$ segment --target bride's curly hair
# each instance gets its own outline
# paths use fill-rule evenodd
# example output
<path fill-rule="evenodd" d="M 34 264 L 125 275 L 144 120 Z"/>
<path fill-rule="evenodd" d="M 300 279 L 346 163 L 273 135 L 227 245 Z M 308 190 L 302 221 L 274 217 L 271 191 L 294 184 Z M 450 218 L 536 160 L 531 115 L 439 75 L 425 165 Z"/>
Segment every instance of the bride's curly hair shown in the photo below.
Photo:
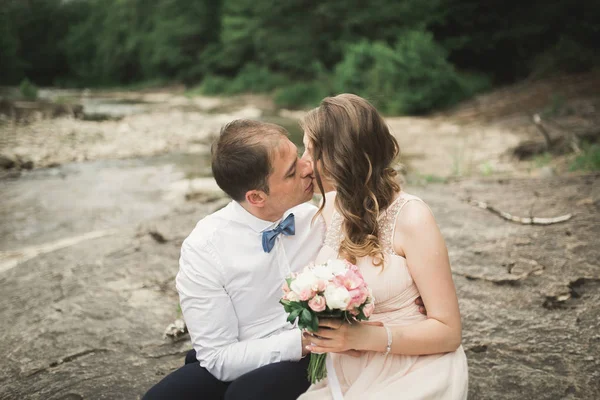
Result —
<path fill-rule="evenodd" d="M 399 146 L 382 117 L 370 103 L 361 97 L 351 94 L 341 94 L 337 96 L 325 98 L 318 107 L 309 112 L 301 121 L 301 125 L 312 146 L 311 153 L 315 166 L 314 171 L 317 184 L 323 193 L 323 178 L 330 180 L 337 189 L 335 204 L 343 219 L 343 228 L 344 236 L 340 246 L 340 255 L 355 263 L 358 257 L 372 256 L 376 265 L 381 265 L 383 261 L 383 251 L 379 236 L 378 217 L 392 202 L 400 187 L 395 178 L 397 173 L 392 166 L 399 154 Z M 319 211 L 321 213 L 325 205 L 325 197 Z M 324 177 L 319 172 L 317 165 L 321 167 Z"/>

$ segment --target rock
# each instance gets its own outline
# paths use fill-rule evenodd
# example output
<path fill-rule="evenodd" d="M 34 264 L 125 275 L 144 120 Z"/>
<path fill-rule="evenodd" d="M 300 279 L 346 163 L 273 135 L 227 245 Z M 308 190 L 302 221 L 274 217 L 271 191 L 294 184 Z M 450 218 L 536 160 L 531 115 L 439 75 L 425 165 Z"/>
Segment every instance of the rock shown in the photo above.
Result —
<path fill-rule="evenodd" d="M 232 116 L 237 119 L 239 118 L 244 119 L 256 119 L 261 117 L 262 115 L 262 110 L 259 109 L 255 107 L 249 106 L 250 107 L 245 107 L 236 111 L 232 113 Z"/>
<path fill-rule="evenodd" d="M 221 190 L 214 179 L 215 178 L 206 177 L 208 178 L 202 178 L 188 179 L 172 183 L 169 193 L 166 196 L 166 200 L 175 200 L 179 199 L 192 200 L 197 200 L 201 202 L 207 202 L 214 201 L 220 198 L 226 197 L 225 193 Z"/>
<path fill-rule="evenodd" d="M 11 169 L 15 167 L 16 165 L 16 161 L 12 158 L 9 156 L 0 154 L 0 169 Z"/>
<path fill-rule="evenodd" d="M 542 178 L 549 178 L 555 176 L 555 172 L 553 167 L 549 166 L 545 166 L 539 169 L 539 176 Z"/>
<path fill-rule="evenodd" d="M 541 154 L 547 151 L 547 147 L 546 143 L 542 141 L 537 141 L 527 140 L 522 142 L 512 150 L 513 156 L 520 160 L 525 160 L 533 158 L 536 155 Z"/>
<path fill-rule="evenodd" d="M 165 330 L 164 335 L 165 338 L 170 337 L 168 338 L 176 339 L 188 332 L 187 331 L 187 328 L 185 323 L 182 319 L 178 319 L 173 322 L 174 323 L 169 324 Z"/>
<path fill-rule="evenodd" d="M 34 165 L 33 161 L 29 160 L 24 160 L 23 162 L 22 160 L 20 167 L 23 169 L 29 170 L 33 169 Z"/>
<path fill-rule="evenodd" d="M 151 231 L 150 230 L 149 234 L 155 241 L 161 244 L 163 244 L 167 242 L 168 241 L 165 237 L 164 235 L 157 231 L 153 231 L 155 230 Z"/>
<path fill-rule="evenodd" d="M 286 118 L 298 120 L 302 119 L 306 114 L 306 111 L 302 110 L 295 110 L 281 109 L 279 112 L 279 116 Z"/>
<path fill-rule="evenodd" d="M 577 202 L 576 203 L 577 206 L 592 205 L 594 205 L 594 201 L 593 198 L 589 197 L 582 199 Z"/>

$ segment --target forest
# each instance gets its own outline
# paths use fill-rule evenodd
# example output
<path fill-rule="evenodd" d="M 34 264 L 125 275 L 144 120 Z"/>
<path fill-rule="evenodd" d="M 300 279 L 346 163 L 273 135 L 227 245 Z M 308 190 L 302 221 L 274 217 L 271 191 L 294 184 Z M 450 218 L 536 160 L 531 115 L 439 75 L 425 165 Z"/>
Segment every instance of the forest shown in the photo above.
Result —
<path fill-rule="evenodd" d="M 277 104 L 284 107 L 301 107 L 315 104 L 326 95 L 342 92 L 353 92 L 372 99 L 383 112 L 390 114 L 417 114 L 448 106 L 484 90 L 522 80 L 593 70 L 600 65 L 600 2 L 569 1 L 463 0 L 343 0 L 153 0 L 0 0 L 0 85 L 18 85 L 25 81 L 40 86 L 75 87 L 141 87 L 182 82 L 194 91 L 205 94 L 272 93 Z"/>

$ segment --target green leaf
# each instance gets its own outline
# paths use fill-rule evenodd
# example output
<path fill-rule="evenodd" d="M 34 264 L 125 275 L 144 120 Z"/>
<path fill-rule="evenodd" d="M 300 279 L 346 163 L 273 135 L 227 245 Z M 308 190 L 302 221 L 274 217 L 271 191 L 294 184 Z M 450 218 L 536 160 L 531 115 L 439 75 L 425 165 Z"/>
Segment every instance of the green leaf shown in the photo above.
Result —
<path fill-rule="evenodd" d="M 290 314 L 287 319 L 288 322 L 293 323 L 296 319 L 302 310 L 300 309 L 294 309 Z"/>
<path fill-rule="evenodd" d="M 293 309 L 292 304 L 291 302 L 287 300 L 281 299 L 280 302 L 280 304 L 282 304 L 286 313 L 290 313 Z"/>
<path fill-rule="evenodd" d="M 359 313 L 355 318 L 356 319 L 360 321 L 364 320 L 368 320 L 368 317 L 366 317 L 362 309 L 361 309 Z"/>
<path fill-rule="evenodd" d="M 303 325 L 306 326 L 310 326 L 312 321 L 312 316 L 311 312 L 307 309 L 303 309 L 301 313 L 300 319 Z"/>
<path fill-rule="evenodd" d="M 319 326 L 319 320 L 317 316 L 318 315 L 313 315 L 313 317 L 311 321 L 310 331 L 315 332 L 318 330 Z"/>

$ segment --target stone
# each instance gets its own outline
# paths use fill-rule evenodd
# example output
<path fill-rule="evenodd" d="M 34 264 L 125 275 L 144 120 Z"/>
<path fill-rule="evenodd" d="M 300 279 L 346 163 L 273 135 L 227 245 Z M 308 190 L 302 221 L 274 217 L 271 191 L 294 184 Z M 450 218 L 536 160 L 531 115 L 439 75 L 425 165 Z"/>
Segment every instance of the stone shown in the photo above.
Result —
<path fill-rule="evenodd" d="M 16 161 L 11 157 L 7 155 L 0 154 L 0 169 L 11 169 L 15 167 L 16 165 Z"/>

